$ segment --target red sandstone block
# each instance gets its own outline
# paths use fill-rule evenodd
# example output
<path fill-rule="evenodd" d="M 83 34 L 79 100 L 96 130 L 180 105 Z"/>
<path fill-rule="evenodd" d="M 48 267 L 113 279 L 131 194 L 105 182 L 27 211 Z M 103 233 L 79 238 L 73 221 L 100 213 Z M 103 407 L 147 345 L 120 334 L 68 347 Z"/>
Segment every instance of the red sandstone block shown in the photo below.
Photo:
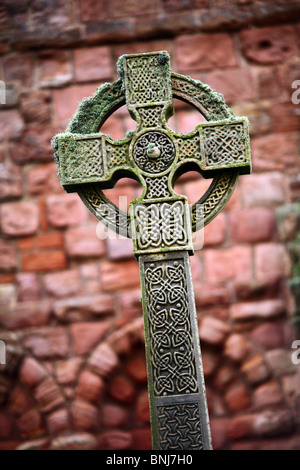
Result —
<path fill-rule="evenodd" d="M 251 144 L 253 167 L 254 171 L 274 170 L 281 171 L 295 167 L 297 159 L 297 142 L 295 133 L 289 132 L 291 133 L 273 134 L 252 138 Z"/>
<path fill-rule="evenodd" d="M 270 64 L 282 62 L 295 53 L 296 49 L 293 27 L 288 25 L 280 26 L 257 28 L 244 31 L 240 34 L 242 48 L 244 55 L 252 61 L 261 64 Z"/>
<path fill-rule="evenodd" d="M 32 54 L 27 53 L 19 54 L 12 53 L 7 55 L 3 58 L 3 68 L 4 78 L 6 82 L 11 81 L 18 80 L 22 85 L 22 87 L 27 88 L 33 86 L 34 72 L 34 58 Z"/>
<path fill-rule="evenodd" d="M 42 302 L 30 302 L 15 304 L 13 310 L 4 307 L 1 313 L 0 318 L 0 325 L 4 327 L 12 330 L 22 328 L 28 328 L 30 327 L 47 325 L 48 324 L 51 312 L 50 305 L 46 300 Z"/>
<path fill-rule="evenodd" d="M 79 0 L 80 16 L 81 20 L 84 22 L 92 22 L 107 18 L 108 13 L 107 10 L 105 0 Z"/>
<path fill-rule="evenodd" d="M 111 383 L 109 388 L 109 392 L 112 397 L 118 401 L 122 403 L 128 404 L 132 403 L 135 398 L 137 391 L 135 387 L 132 383 L 127 377 L 123 376 L 116 376 Z"/>
<path fill-rule="evenodd" d="M 126 450 L 131 448 L 132 444 L 132 437 L 130 432 L 128 432 L 117 430 L 112 430 L 104 433 L 101 433 L 98 437 L 100 445 L 100 449 L 111 450 Z"/>
<path fill-rule="evenodd" d="M 103 380 L 98 376 L 94 374 L 87 370 L 84 370 L 79 377 L 78 384 L 76 390 L 76 395 L 81 398 L 85 400 L 97 403 L 103 394 L 105 389 L 105 384 Z"/>
<path fill-rule="evenodd" d="M 141 450 L 152 450 L 152 443 L 151 432 L 150 428 L 139 428 L 131 431 L 132 444 L 131 447 L 132 449 Z"/>
<path fill-rule="evenodd" d="M 67 87 L 63 88 L 55 89 L 53 93 L 54 117 L 55 124 L 63 127 L 67 125 L 69 120 L 73 115 L 78 107 L 83 98 L 88 97 L 94 94 L 96 90 L 95 84 L 88 84 L 84 85 L 74 85 Z"/>
<path fill-rule="evenodd" d="M 214 374 L 212 382 L 213 387 L 220 393 L 224 393 L 225 389 L 235 380 L 236 376 L 236 372 L 234 368 L 229 364 L 225 364 L 218 368 L 218 369 Z"/>
<path fill-rule="evenodd" d="M 69 340 L 67 332 L 65 328 L 61 327 L 46 327 L 42 328 L 38 328 L 30 330 L 24 335 L 23 345 L 27 348 L 38 358 L 48 359 L 51 358 L 64 358 L 68 355 L 69 349 Z"/>
<path fill-rule="evenodd" d="M 209 72 L 205 78 L 205 82 L 216 91 L 224 95 L 225 101 L 229 103 L 242 101 L 253 100 L 255 99 L 255 91 L 253 78 L 249 69 L 234 69 L 230 70 Z"/>
<path fill-rule="evenodd" d="M 73 357 L 68 359 L 59 361 L 56 364 L 55 370 L 58 383 L 62 385 L 74 385 L 77 379 L 78 373 L 81 367 L 82 363 L 82 359 L 77 357 Z"/>
<path fill-rule="evenodd" d="M 18 238 L 17 242 L 17 246 L 20 251 L 29 251 L 34 249 L 35 247 L 35 245 L 36 237 L 30 236 L 22 238 Z"/>
<path fill-rule="evenodd" d="M 23 438 L 29 438 L 36 437 L 42 435 L 45 431 L 43 423 L 42 417 L 37 408 L 33 408 L 24 414 L 17 420 L 17 424 Z"/>
<path fill-rule="evenodd" d="M 215 345 L 223 343 L 225 339 L 229 332 L 229 327 L 222 321 L 216 318 L 209 317 L 205 317 L 202 321 L 199 330 L 200 339 L 210 344 L 214 344 Z"/>
<path fill-rule="evenodd" d="M 28 171 L 27 176 L 27 189 L 29 194 L 38 196 L 40 195 L 58 193 L 62 193 L 62 189 L 60 185 L 59 179 L 57 175 L 57 167 L 56 163 L 45 163 Z"/>
<path fill-rule="evenodd" d="M 41 289 L 40 283 L 38 278 L 35 273 L 19 273 L 16 277 L 17 284 L 18 288 L 18 301 L 22 302 L 31 301 L 35 301 L 40 299 Z"/>
<path fill-rule="evenodd" d="M 245 177 L 241 178 L 241 190 L 242 198 L 246 207 L 257 206 L 273 206 L 281 203 L 285 200 L 284 178 L 283 174 L 276 172 L 271 172 L 264 174 L 255 174 L 251 175 L 251 178 Z"/>
<path fill-rule="evenodd" d="M 109 6 L 110 4 L 110 15 L 114 18 L 121 18 L 126 17 L 131 18 L 136 16 L 140 16 L 145 17 L 145 15 L 157 14 L 159 6 L 158 5 L 158 0 L 155 0 L 151 2 L 147 0 L 133 0 L 125 2 L 118 0 L 111 0 Z"/>
<path fill-rule="evenodd" d="M 101 412 L 101 424 L 104 428 L 108 429 L 115 428 L 122 428 L 127 421 L 128 420 L 129 410 L 119 405 L 113 404 L 107 404 L 103 405 Z"/>
<path fill-rule="evenodd" d="M 249 408 L 251 404 L 251 399 L 249 391 L 247 387 L 242 383 L 238 383 L 240 384 L 235 384 L 231 386 L 225 394 L 224 399 L 226 404 L 228 408 L 231 412 L 237 412 L 242 411 Z"/>
<path fill-rule="evenodd" d="M 43 380 L 38 386 L 35 391 L 35 397 L 40 407 L 43 412 L 49 412 L 53 410 L 64 403 L 64 397 L 60 389 L 55 381 L 52 377 L 50 377 Z"/>
<path fill-rule="evenodd" d="M 82 258 L 87 257 L 97 257 L 101 256 L 105 254 L 105 248 L 104 241 L 99 239 L 97 236 L 96 227 L 95 225 L 90 225 L 92 226 L 78 228 L 69 230 L 65 232 L 66 249 L 69 256 L 74 257 Z"/>
<path fill-rule="evenodd" d="M 254 390 L 253 395 L 253 404 L 255 409 L 259 409 L 272 406 L 273 405 L 277 405 L 281 403 L 283 398 L 281 389 L 277 381 L 271 381 L 261 385 Z"/>
<path fill-rule="evenodd" d="M 52 87 L 65 85 L 71 81 L 73 77 L 71 63 L 68 51 L 60 50 L 47 50 L 39 52 L 38 59 L 38 75 L 37 79 L 40 86 L 43 87 Z"/>
<path fill-rule="evenodd" d="M 276 70 L 272 69 L 271 70 L 265 71 L 260 72 L 258 76 L 258 83 L 259 97 L 263 99 L 274 98 L 278 98 L 282 94 L 283 88 L 283 84 Z"/>
<path fill-rule="evenodd" d="M 225 217 L 223 213 L 220 213 L 216 218 L 211 221 L 208 225 L 204 227 L 204 247 L 218 245 L 223 243 L 225 239 L 226 229 L 226 221 Z"/>
<path fill-rule="evenodd" d="M 300 115 L 298 111 L 299 107 L 290 101 L 287 102 L 274 104 L 272 108 L 272 122 L 273 128 L 275 132 L 289 132 L 293 131 L 298 132 L 300 125 Z"/>
<path fill-rule="evenodd" d="M 19 378 L 21 382 L 31 389 L 36 387 L 47 374 L 47 373 L 43 366 L 33 358 L 27 356 L 23 361 L 23 362 L 19 371 Z"/>
<path fill-rule="evenodd" d="M 242 364 L 241 370 L 244 374 L 250 384 L 254 385 L 259 383 L 268 379 L 270 374 L 269 369 L 261 354 L 257 354 L 252 357 Z"/>
<path fill-rule="evenodd" d="M 144 355 L 136 355 L 136 357 L 132 358 L 127 364 L 125 370 L 128 376 L 135 382 L 139 384 L 144 384 L 147 380 L 147 376 L 146 363 Z"/>
<path fill-rule="evenodd" d="M 119 364 L 119 359 L 112 348 L 109 344 L 104 342 L 105 343 L 100 343 L 98 347 L 94 351 L 90 357 L 88 363 L 93 372 L 94 372 L 102 377 L 107 377 L 115 371 Z"/>
<path fill-rule="evenodd" d="M 47 416 L 46 421 L 47 419 L 47 424 L 50 434 L 57 435 L 66 431 L 70 429 L 70 422 L 68 410 L 64 408 L 54 411 Z"/>
<path fill-rule="evenodd" d="M 110 260 L 117 260 L 129 258 L 133 258 L 133 248 L 132 239 L 123 237 L 121 238 L 108 238 L 106 243 L 107 245 L 108 256 Z"/>
<path fill-rule="evenodd" d="M 114 310 L 114 297 L 107 294 L 101 294 L 101 295 L 86 297 L 80 297 L 61 300 L 55 302 L 53 308 L 55 315 L 63 322 L 85 320 L 103 315 L 111 314 Z"/>
<path fill-rule="evenodd" d="M 76 295 L 80 294 L 81 288 L 81 281 L 79 275 L 78 269 L 73 269 L 71 270 L 64 271 L 48 274 L 44 276 L 44 283 L 45 289 L 48 295 L 56 298 L 67 297 Z"/>
<path fill-rule="evenodd" d="M 258 344 L 258 346 L 266 350 L 278 348 L 284 346 L 284 332 L 283 327 L 281 323 L 275 322 L 277 323 L 271 322 L 265 322 L 258 326 L 251 331 L 250 336 L 253 341 Z"/>
<path fill-rule="evenodd" d="M 86 210 L 83 204 L 77 194 L 63 194 L 57 195 L 49 196 L 46 201 L 47 211 L 47 217 L 50 224 L 54 227 L 60 228 L 79 224 L 83 222 L 86 217 Z"/>
<path fill-rule="evenodd" d="M 221 33 L 219 34 L 204 34 L 181 36 L 175 40 L 176 56 L 177 65 L 180 71 L 195 70 L 205 70 L 215 68 L 219 68 L 236 66 L 237 64 L 232 38 L 227 34 Z"/>
<path fill-rule="evenodd" d="M 39 90 L 34 90 L 34 91 L 23 94 L 20 101 L 22 115 L 26 123 L 32 123 L 30 122 L 45 124 L 49 123 L 51 116 L 51 105 L 50 107 L 51 97 L 49 91 Z"/>
<path fill-rule="evenodd" d="M 233 304 L 230 309 L 230 314 L 232 319 L 237 321 L 250 320 L 254 318 L 263 318 L 267 319 L 280 316 L 284 313 L 286 309 L 285 302 L 279 298 L 274 300 L 266 300 L 258 302 L 249 302 Z"/>
<path fill-rule="evenodd" d="M 243 361 L 252 351 L 253 347 L 249 340 L 243 335 L 238 333 L 233 333 L 225 340 L 224 354 L 228 357 L 233 361 L 238 363 Z"/>
<path fill-rule="evenodd" d="M 64 252 L 60 250 L 53 250 L 49 251 L 41 251 L 38 253 L 26 254 L 22 255 L 21 260 L 22 271 L 50 271 L 54 270 L 65 269 L 67 264 L 66 260 L 66 256 Z"/>
<path fill-rule="evenodd" d="M 186 134 L 190 132 L 200 123 L 205 121 L 204 117 L 196 110 L 188 108 L 183 110 L 178 110 L 173 118 L 172 117 L 173 121 L 169 120 L 169 126 L 177 132 Z M 172 126 L 172 122 L 175 124 Z"/>
<path fill-rule="evenodd" d="M 21 134 L 20 138 L 10 144 L 9 151 L 12 159 L 19 164 L 23 164 L 29 162 L 39 162 L 52 161 L 53 157 L 53 150 L 50 143 L 52 136 L 53 138 L 54 130 L 49 126 L 41 125 L 34 124 L 36 125 L 27 126 Z"/>
<path fill-rule="evenodd" d="M 144 389 L 139 395 L 137 399 L 136 406 L 136 413 L 137 419 L 141 422 L 145 424 L 150 424 L 150 417 L 149 402 L 148 391 Z"/>
<path fill-rule="evenodd" d="M 20 137 L 23 127 L 23 121 L 18 111 L 14 110 L 1 110 L 0 131 L 0 138 L 2 142 L 6 139 L 10 139 L 14 138 L 16 139 Z"/>
<path fill-rule="evenodd" d="M 40 248 L 55 248 L 62 247 L 63 245 L 63 237 L 61 232 L 48 232 L 50 233 L 45 233 L 38 235 L 37 239 L 37 247 Z"/>
<path fill-rule="evenodd" d="M 73 350 L 76 355 L 84 355 L 90 352 L 104 337 L 108 331 L 110 327 L 110 323 L 106 322 L 80 322 L 74 324 L 70 327 Z"/>
<path fill-rule="evenodd" d="M 12 245 L 2 240 L 0 240 L 0 271 L 5 272 L 10 272 L 15 270 L 17 266 L 17 261 L 16 252 Z"/>
<path fill-rule="evenodd" d="M 11 435 L 13 428 L 13 420 L 5 414 L 1 412 L 0 413 L 0 435 L 1 439 L 8 439 Z"/>
<path fill-rule="evenodd" d="M 133 288 L 138 286 L 140 282 L 138 262 L 134 261 L 120 262 L 106 262 L 101 265 L 100 270 L 100 274 L 102 290 L 107 291 L 127 289 Z"/>
<path fill-rule="evenodd" d="M 267 208 L 260 207 L 256 208 L 251 208 L 237 211 L 233 211 L 229 213 L 230 231 L 231 239 L 236 243 L 253 243 L 261 241 L 268 241 L 274 239 L 276 232 L 275 230 L 276 226 L 276 220 L 274 211 Z"/>
<path fill-rule="evenodd" d="M 234 246 L 236 247 L 219 250 L 207 250 L 205 253 L 206 279 L 209 282 L 215 282 L 224 281 L 236 278 L 243 279 L 251 279 L 251 267 L 252 263 L 251 258 L 251 251 L 249 247 L 243 246 Z"/>
<path fill-rule="evenodd" d="M 24 201 L 19 202 L 9 203 L 3 204 L 1 210 L 1 228 L 4 235 L 11 236 L 23 236 L 30 235 L 36 232 L 38 228 L 39 224 L 39 219 L 38 208 L 35 204 Z"/>
<path fill-rule="evenodd" d="M 289 264 L 289 260 L 284 246 L 278 243 L 268 243 L 266 244 L 260 244 L 255 247 L 255 264 L 256 276 L 258 280 L 265 280 L 287 275 L 288 271 Z"/>
<path fill-rule="evenodd" d="M 210 284 L 201 285 L 195 284 L 194 287 L 196 306 L 203 307 L 207 307 L 215 305 L 225 305 L 229 304 L 230 300 L 230 296 L 229 291 L 227 287 L 218 285 Z"/>
<path fill-rule="evenodd" d="M 69 435 L 63 435 L 54 438 L 51 442 L 51 449 L 54 450 L 96 450 L 99 446 L 97 438 L 91 434 L 83 432 L 81 433 L 73 433 Z"/>
<path fill-rule="evenodd" d="M 98 426 L 98 408 L 91 404 L 82 400 L 77 399 L 72 402 L 71 409 L 72 422 L 75 430 L 83 430 L 83 431 L 96 429 Z"/>
<path fill-rule="evenodd" d="M 22 195 L 22 185 L 21 172 L 20 167 L 15 164 L 9 160 L 5 160 L 1 165 L 0 184 L 0 199 L 3 200 L 21 197 Z"/>
<path fill-rule="evenodd" d="M 18 417 L 25 413 L 29 410 L 34 406 L 34 402 L 32 398 L 20 385 L 16 385 L 13 389 L 9 395 L 9 398 L 7 408 L 10 413 L 15 417 Z"/>
<path fill-rule="evenodd" d="M 111 60 L 110 48 L 105 46 L 99 47 L 94 47 L 75 49 L 73 52 L 74 62 L 75 80 L 79 82 L 83 82 L 95 80 L 103 80 L 111 78 L 113 71 L 112 58 Z"/>
<path fill-rule="evenodd" d="M 229 420 L 226 418 L 214 418 L 210 420 L 210 421 L 213 448 L 215 450 L 221 450 L 226 446 L 228 438 L 228 432 Z"/>

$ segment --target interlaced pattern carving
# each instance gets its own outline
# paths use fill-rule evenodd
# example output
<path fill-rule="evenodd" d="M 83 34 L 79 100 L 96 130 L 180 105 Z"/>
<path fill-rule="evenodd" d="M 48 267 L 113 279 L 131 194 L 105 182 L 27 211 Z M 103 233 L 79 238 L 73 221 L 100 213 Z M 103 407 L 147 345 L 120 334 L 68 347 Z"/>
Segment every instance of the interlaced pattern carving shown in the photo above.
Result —
<path fill-rule="evenodd" d="M 164 197 L 168 197 L 170 194 L 170 192 L 168 188 L 168 177 L 166 174 L 165 176 L 158 178 L 151 178 L 149 177 L 145 178 L 146 183 L 147 187 L 147 191 L 145 197 L 148 199 Z"/>
<path fill-rule="evenodd" d="M 103 159 L 101 139 L 82 140 L 84 141 L 68 140 L 62 143 L 62 151 L 64 155 L 65 162 L 64 164 L 67 169 L 68 167 L 68 177 L 70 180 L 75 179 L 81 179 L 102 176 L 104 171 L 103 166 Z"/>
<path fill-rule="evenodd" d="M 127 66 L 128 68 L 127 73 L 130 78 L 128 81 L 128 88 L 129 100 L 132 105 L 158 102 L 166 100 L 168 98 L 167 93 L 166 81 L 167 77 L 167 71 L 165 67 L 163 67 L 158 56 L 155 55 L 151 57 L 134 57 L 127 60 Z"/>
<path fill-rule="evenodd" d="M 196 159 L 200 160 L 201 155 L 200 150 L 200 138 L 198 134 L 193 135 L 195 136 L 183 138 L 185 137 L 177 139 L 177 141 L 179 148 L 179 154 L 178 159 L 179 161 L 184 160 L 191 158 L 192 159 Z"/>
<path fill-rule="evenodd" d="M 120 165 L 126 164 L 128 160 L 128 146 L 126 145 L 119 145 L 107 144 L 106 147 L 107 158 L 107 162 L 108 168 L 113 168 Z"/>
<path fill-rule="evenodd" d="M 179 404 L 160 406 L 158 408 L 158 419 L 160 427 L 160 445 L 162 450 L 172 449 L 193 450 L 203 450 L 200 420 L 199 405 L 191 403 L 192 404 Z"/>
<path fill-rule="evenodd" d="M 228 165 L 238 163 L 242 163 L 246 161 L 245 143 L 245 139 L 243 131 L 243 124 L 228 124 L 230 125 L 214 126 L 212 127 L 208 126 L 203 128 L 203 138 L 205 159 L 207 166 L 218 164 L 219 165 Z"/>
<path fill-rule="evenodd" d="M 183 202 L 181 201 L 177 201 L 173 203 L 169 203 L 137 204 L 134 208 L 134 220 L 137 238 L 136 240 L 137 248 L 143 250 L 150 248 L 177 246 L 185 246 L 188 242 L 188 238 L 185 226 L 186 223 L 184 214 L 185 214 Z"/>
<path fill-rule="evenodd" d="M 182 261 L 170 261 L 146 263 L 145 268 L 145 291 L 147 298 L 147 306 L 150 335 L 151 362 L 153 370 L 153 379 L 154 395 L 161 396 L 180 394 L 185 394 L 198 391 L 198 387 L 196 379 L 195 363 L 191 325 L 189 315 L 187 285 L 185 271 Z"/>
<path fill-rule="evenodd" d="M 158 106 L 154 107 L 152 106 L 148 106 L 150 107 L 140 107 L 138 108 L 138 112 L 141 118 L 141 127 L 145 128 L 152 127 L 156 127 L 161 125 L 161 120 L 162 106 Z"/>

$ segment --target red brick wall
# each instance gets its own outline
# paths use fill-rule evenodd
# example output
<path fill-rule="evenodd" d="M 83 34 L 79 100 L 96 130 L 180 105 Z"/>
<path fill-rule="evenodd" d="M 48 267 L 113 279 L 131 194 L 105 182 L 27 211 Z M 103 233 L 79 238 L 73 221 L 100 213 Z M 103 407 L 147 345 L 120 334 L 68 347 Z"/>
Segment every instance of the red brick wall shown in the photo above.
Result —
<path fill-rule="evenodd" d="M 101 240 L 96 237 L 96 223 L 76 194 L 67 194 L 60 188 L 49 140 L 59 131 L 63 131 L 82 98 L 93 93 L 99 84 L 116 79 L 116 59 L 123 53 L 167 49 L 171 56 L 173 70 L 199 79 L 221 92 L 236 114 L 249 116 L 254 174 L 240 177 L 237 188 L 226 208 L 205 230 L 205 246 L 191 258 L 213 439 L 214 449 L 300 449 L 299 414 L 299 367 L 291 362 L 293 333 L 290 323 L 291 301 L 287 285 L 290 269 L 286 246 L 279 240 L 276 210 L 295 200 L 296 175 L 299 170 L 299 108 L 291 100 L 293 80 L 300 79 L 300 24 L 294 22 L 300 10 L 299 2 L 256 0 L 182 0 L 128 1 L 82 0 L 67 2 L 61 0 L 12 2 L 5 0 L 0 8 L 0 78 L 6 83 L 7 103 L 0 108 L 0 230 L 0 338 L 7 343 L 7 366 L 0 366 L 0 449 L 21 448 L 150 449 L 149 419 L 139 285 L 138 263 L 133 258 L 130 240 Z M 186 133 L 199 122 L 200 115 L 180 103 L 170 125 Z M 125 109 L 108 119 L 103 129 L 115 138 L 123 137 L 133 123 Z M 177 188 L 194 202 L 204 191 L 207 184 L 193 174 L 179 181 Z M 131 201 L 139 192 L 139 186 L 126 181 L 106 193 L 117 203 L 119 195 L 127 195 Z"/>

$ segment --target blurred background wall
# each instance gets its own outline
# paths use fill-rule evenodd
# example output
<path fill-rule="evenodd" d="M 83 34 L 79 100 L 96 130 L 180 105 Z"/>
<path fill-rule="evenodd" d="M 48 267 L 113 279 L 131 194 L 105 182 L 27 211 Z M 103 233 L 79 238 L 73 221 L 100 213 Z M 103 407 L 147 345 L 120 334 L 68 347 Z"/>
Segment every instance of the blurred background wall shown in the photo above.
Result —
<path fill-rule="evenodd" d="M 122 53 L 168 50 L 173 70 L 200 80 L 222 93 L 236 114 L 249 116 L 253 165 L 253 175 L 240 177 L 237 188 L 225 209 L 205 230 L 205 246 L 191 258 L 214 449 L 300 449 L 299 355 L 292 344 L 300 335 L 297 325 L 297 294 L 299 299 L 299 162 L 300 94 L 291 86 L 300 76 L 300 44 L 300 1 L 270 0 L 67 0 L 2 0 L 0 6 L 0 78 L 6 86 L 6 102 L 0 108 L 0 230 L 0 339 L 6 341 L 7 365 L 0 365 L 0 449 L 95 449 L 147 449 L 151 447 L 138 264 L 133 258 L 131 240 L 99 239 L 96 235 L 96 222 L 83 205 L 77 194 L 65 194 L 60 186 L 50 144 L 53 134 L 64 130 L 82 98 L 91 95 L 100 84 L 117 79 L 115 62 Z M 183 132 L 191 131 L 201 118 L 196 111 L 179 102 L 169 126 Z M 119 139 L 135 125 L 124 108 L 109 118 L 102 130 Z M 192 172 L 179 180 L 177 189 L 195 203 L 208 183 Z M 141 192 L 138 184 L 125 179 L 114 189 L 106 192 L 116 204 L 120 195 L 125 195 L 131 200 Z"/>

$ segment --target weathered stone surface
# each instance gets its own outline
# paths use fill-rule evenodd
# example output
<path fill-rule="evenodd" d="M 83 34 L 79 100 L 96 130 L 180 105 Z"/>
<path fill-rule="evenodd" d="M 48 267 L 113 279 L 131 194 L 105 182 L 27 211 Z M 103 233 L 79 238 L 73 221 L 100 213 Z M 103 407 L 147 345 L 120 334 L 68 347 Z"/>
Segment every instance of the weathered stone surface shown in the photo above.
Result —
<path fill-rule="evenodd" d="M 48 324 L 51 312 L 50 304 L 47 300 L 42 302 L 30 302 L 14 304 L 11 308 L 6 308 L 2 307 L 0 310 L 0 325 L 8 329 L 13 329 L 11 330 L 22 328 L 34 327 L 46 325 Z"/>
<path fill-rule="evenodd" d="M 123 450 L 130 449 L 132 442 L 132 438 L 130 433 L 128 432 L 116 430 L 111 430 L 113 431 L 109 431 L 102 433 L 98 436 L 100 444 L 100 449 L 113 450 Z"/>
<path fill-rule="evenodd" d="M 53 439 L 51 443 L 51 448 L 54 450 L 94 450 L 98 448 L 98 441 L 94 435 L 87 433 L 74 433 L 66 436 L 60 436 Z"/>
<path fill-rule="evenodd" d="M 104 46 L 105 47 L 82 48 L 73 50 L 74 60 L 75 80 L 78 82 L 82 82 L 94 80 L 102 80 L 109 79 L 112 75 L 113 71 L 110 50 L 108 47 Z"/>
<path fill-rule="evenodd" d="M 32 408 L 32 409 L 23 414 L 17 421 L 19 429 L 20 429 L 22 437 L 26 438 L 33 437 L 37 437 L 43 435 L 45 431 L 43 424 L 42 417 L 37 408 Z"/>
<path fill-rule="evenodd" d="M 231 306 L 230 310 L 231 318 L 236 321 L 249 320 L 256 318 L 263 318 L 267 319 L 269 318 L 281 316 L 285 311 L 286 307 L 284 301 L 279 299 L 275 300 L 269 300 L 258 302 L 248 302 L 235 304 Z"/>
<path fill-rule="evenodd" d="M 260 409 L 271 406 L 280 404 L 282 400 L 282 392 L 278 382 L 274 381 L 270 381 L 261 385 L 254 390 L 253 397 L 253 405 L 256 409 Z"/>
<path fill-rule="evenodd" d="M 117 356 L 112 348 L 108 343 L 104 342 L 99 345 L 94 351 L 90 357 L 88 363 L 92 370 L 94 372 L 102 377 L 107 377 L 115 371 L 119 364 L 119 360 Z"/>
<path fill-rule="evenodd" d="M 257 354 L 242 364 L 241 370 L 245 375 L 250 384 L 255 384 L 267 380 L 270 374 L 269 369 L 264 359 L 261 355 Z"/>
<path fill-rule="evenodd" d="M 222 321 L 218 319 L 209 317 L 205 317 L 202 321 L 200 325 L 199 331 L 200 339 L 211 344 L 217 345 L 223 343 L 225 339 L 229 332 L 229 328 L 227 324 Z"/>
<path fill-rule="evenodd" d="M 49 223 L 54 227 L 58 227 L 58 228 L 70 226 L 77 225 L 84 221 L 86 214 L 85 209 L 77 195 L 73 194 L 62 194 L 60 195 L 55 195 L 47 197 L 47 215 Z"/>
<path fill-rule="evenodd" d="M 81 282 L 78 270 L 74 269 L 73 270 L 63 271 L 55 273 L 48 274 L 44 276 L 44 284 L 47 294 L 51 297 L 57 298 L 64 297 L 71 297 L 80 294 L 81 288 Z"/>
<path fill-rule="evenodd" d="M 36 272 L 45 271 L 53 271 L 57 270 L 66 269 L 67 265 L 66 253 L 62 250 L 44 250 L 46 251 L 40 250 L 40 253 L 23 254 L 21 258 L 21 262 L 22 270 L 26 272 L 30 272 L 32 271 Z"/>
<path fill-rule="evenodd" d="M 1 210 L 1 228 L 4 235 L 9 236 L 23 236 L 30 235 L 36 232 L 38 228 L 39 224 L 39 218 L 38 207 L 34 204 L 29 202 L 21 201 L 23 202 L 6 203 L 2 205 Z"/>
<path fill-rule="evenodd" d="M 54 436 L 64 432 L 70 429 L 70 421 L 68 409 L 62 408 L 55 411 L 54 411 L 47 416 L 47 424 L 50 434 L 54 435 Z"/>
<path fill-rule="evenodd" d="M 35 397 L 40 407 L 43 412 L 49 412 L 53 410 L 59 406 L 64 404 L 65 400 L 63 395 L 60 389 L 55 381 L 52 377 L 48 377 L 41 382 L 37 387 L 35 391 Z"/>
<path fill-rule="evenodd" d="M 277 63 L 288 58 L 294 53 L 296 45 L 295 44 L 293 28 L 290 26 L 282 26 L 278 27 L 268 27 L 241 32 L 241 40 L 243 52 L 248 59 L 260 64 L 270 64 Z"/>
<path fill-rule="evenodd" d="M 26 333 L 23 343 L 24 347 L 28 348 L 36 357 L 45 359 L 54 358 L 65 358 L 69 351 L 69 341 L 67 331 L 62 327 L 50 327 L 39 328 L 33 329 Z"/>
<path fill-rule="evenodd" d="M 96 403 L 100 399 L 104 392 L 105 388 L 105 382 L 99 376 L 94 374 L 87 370 L 83 370 L 79 377 L 78 384 L 76 390 L 76 395 L 81 398 L 88 401 L 94 402 Z"/>
<path fill-rule="evenodd" d="M 230 214 L 230 230 L 232 239 L 236 243 L 254 243 L 262 241 L 269 241 L 274 239 L 276 234 L 275 227 L 276 221 L 274 212 L 268 208 L 260 207 L 258 208 L 252 208 L 236 211 L 232 211 Z"/>
<path fill-rule="evenodd" d="M 1 239 L 0 244 L 0 270 L 3 272 L 10 272 L 14 271 L 17 266 L 17 261 L 16 252 L 12 245 L 8 243 Z"/>
<path fill-rule="evenodd" d="M 110 327 L 110 322 L 79 322 L 72 325 L 70 329 L 71 333 L 71 337 L 73 350 L 76 355 L 84 355 L 90 352 L 106 334 Z"/>
<path fill-rule="evenodd" d="M 55 367 L 56 375 L 57 380 L 59 384 L 64 385 L 74 385 L 76 381 L 79 370 L 82 364 L 82 359 L 77 357 L 72 357 L 72 358 L 60 361 L 57 362 Z"/>
<path fill-rule="evenodd" d="M 236 65 L 236 59 L 232 40 L 230 36 L 222 33 L 223 34 L 182 36 L 175 41 L 178 67 L 180 71 L 201 70 L 211 69 L 217 67 L 230 67 Z"/>
<path fill-rule="evenodd" d="M 105 247 L 104 242 L 97 237 L 95 225 L 90 227 L 79 228 L 68 230 L 65 235 L 66 249 L 68 254 L 72 257 L 80 258 L 91 257 L 97 257 L 105 255 Z"/>
<path fill-rule="evenodd" d="M 19 378 L 21 382 L 31 389 L 35 388 L 47 374 L 47 372 L 38 361 L 30 357 L 26 357 L 23 361 L 19 371 Z"/>
<path fill-rule="evenodd" d="M 119 405 L 111 404 L 107 404 L 102 408 L 101 421 L 101 425 L 105 428 L 109 429 L 114 428 L 121 428 L 127 421 L 129 414 L 129 410 Z"/>
<path fill-rule="evenodd" d="M 56 301 L 54 304 L 54 313 L 60 320 L 65 321 L 81 321 L 86 319 L 104 315 L 112 313 L 114 310 L 114 299 L 111 295 L 107 294 L 100 294 L 96 296 L 85 297 L 81 297 L 70 299 Z"/>
<path fill-rule="evenodd" d="M 76 430 L 93 430 L 97 428 L 98 422 L 98 409 L 93 405 L 85 401 L 80 399 L 75 399 L 71 406 L 71 412 L 73 425 Z"/>
<path fill-rule="evenodd" d="M 112 381 L 109 388 L 109 392 L 112 397 L 118 401 L 122 403 L 129 404 L 133 402 L 137 393 L 137 389 L 133 384 L 127 377 L 123 376 L 116 376 Z"/>
<path fill-rule="evenodd" d="M 253 347 L 248 339 L 244 335 L 236 333 L 233 333 L 226 339 L 225 344 L 224 354 L 232 360 L 239 363 L 243 361 L 249 354 L 252 351 Z"/>

